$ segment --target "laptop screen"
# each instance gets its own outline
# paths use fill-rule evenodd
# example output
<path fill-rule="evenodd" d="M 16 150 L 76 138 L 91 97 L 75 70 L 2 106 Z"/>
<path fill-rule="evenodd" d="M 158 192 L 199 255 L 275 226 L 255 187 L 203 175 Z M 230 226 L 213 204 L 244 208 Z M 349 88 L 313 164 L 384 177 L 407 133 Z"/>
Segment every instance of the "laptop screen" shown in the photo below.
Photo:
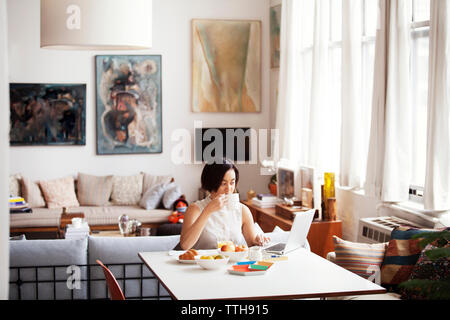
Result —
<path fill-rule="evenodd" d="M 286 252 L 305 246 L 308 233 L 315 213 L 315 209 L 312 209 L 305 212 L 297 212 L 295 216 L 294 220 L 285 249 Z"/>

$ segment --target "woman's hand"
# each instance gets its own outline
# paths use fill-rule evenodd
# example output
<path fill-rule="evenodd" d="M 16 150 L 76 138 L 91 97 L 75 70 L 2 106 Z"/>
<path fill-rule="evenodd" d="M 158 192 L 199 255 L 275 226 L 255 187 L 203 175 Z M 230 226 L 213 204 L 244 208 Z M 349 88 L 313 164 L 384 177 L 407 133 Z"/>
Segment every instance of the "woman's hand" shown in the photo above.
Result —
<path fill-rule="evenodd" d="M 261 246 L 263 246 L 269 243 L 270 241 L 270 237 L 268 237 L 263 234 L 257 234 L 254 240 L 254 245 Z"/>
<path fill-rule="evenodd" d="M 225 194 L 220 194 L 216 195 L 212 195 L 211 197 L 211 200 L 205 208 L 204 211 L 206 211 L 209 213 L 211 213 L 219 210 L 224 207 L 227 203 L 228 199 Z"/>

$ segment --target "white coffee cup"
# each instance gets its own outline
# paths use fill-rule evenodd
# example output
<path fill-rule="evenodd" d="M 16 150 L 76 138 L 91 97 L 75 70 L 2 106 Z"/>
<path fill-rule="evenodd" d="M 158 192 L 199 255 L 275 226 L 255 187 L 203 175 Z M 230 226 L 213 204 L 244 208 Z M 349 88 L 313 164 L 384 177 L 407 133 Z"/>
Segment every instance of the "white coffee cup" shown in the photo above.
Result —
<path fill-rule="evenodd" d="M 253 261 L 257 261 L 262 260 L 262 248 L 259 246 L 252 246 L 254 247 L 250 247 L 248 253 L 248 259 Z"/>
<path fill-rule="evenodd" d="M 227 202 L 227 209 L 230 210 L 235 210 L 239 208 L 239 201 L 240 203 L 239 193 L 235 193 L 231 194 L 228 194 L 227 197 L 228 197 Z"/>
<path fill-rule="evenodd" d="M 82 226 L 83 219 L 81 218 L 72 218 L 72 225 L 74 228 L 78 228 Z"/>

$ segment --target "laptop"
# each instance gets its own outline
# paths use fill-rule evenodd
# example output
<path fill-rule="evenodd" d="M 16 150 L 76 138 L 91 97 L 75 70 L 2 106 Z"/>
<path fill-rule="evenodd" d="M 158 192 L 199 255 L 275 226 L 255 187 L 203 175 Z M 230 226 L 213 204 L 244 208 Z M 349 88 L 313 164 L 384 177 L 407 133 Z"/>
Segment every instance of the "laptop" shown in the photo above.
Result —
<path fill-rule="evenodd" d="M 305 247 L 306 243 L 307 236 L 315 213 L 315 209 L 312 209 L 305 212 L 300 212 L 296 213 L 290 233 L 288 239 L 286 243 L 279 243 L 271 245 L 263 249 L 265 252 L 280 255 L 284 255 L 288 253 L 301 247 Z"/>

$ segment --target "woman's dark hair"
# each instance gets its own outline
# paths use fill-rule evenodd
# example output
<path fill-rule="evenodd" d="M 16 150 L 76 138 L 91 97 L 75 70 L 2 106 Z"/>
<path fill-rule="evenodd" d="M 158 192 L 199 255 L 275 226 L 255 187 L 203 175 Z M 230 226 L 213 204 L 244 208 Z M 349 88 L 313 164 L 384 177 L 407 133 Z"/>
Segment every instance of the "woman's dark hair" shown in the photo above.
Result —
<path fill-rule="evenodd" d="M 225 174 L 229 169 L 234 169 L 236 178 L 235 183 L 236 187 L 239 179 L 239 172 L 235 165 L 234 165 L 232 161 L 224 157 L 221 162 L 215 162 L 205 165 L 202 172 L 201 177 L 201 185 L 203 189 L 210 192 L 214 190 L 214 192 L 218 190 L 222 182 L 223 178 Z"/>

